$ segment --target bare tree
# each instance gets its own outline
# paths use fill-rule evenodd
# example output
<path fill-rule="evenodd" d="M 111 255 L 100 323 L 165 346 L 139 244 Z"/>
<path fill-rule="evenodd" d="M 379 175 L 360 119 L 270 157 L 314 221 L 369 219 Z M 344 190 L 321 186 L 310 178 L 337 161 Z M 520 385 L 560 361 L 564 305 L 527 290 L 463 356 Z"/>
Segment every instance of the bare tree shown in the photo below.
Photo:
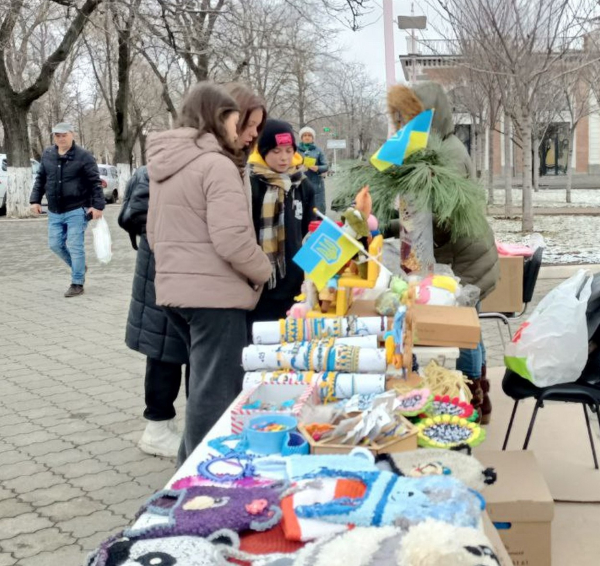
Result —
<path fill-rule="evenodd" d="M 323 78 L 322 86 L 324 95 L 329 102 L 330 120 L 338 136 L 347 139 L 347 156 L 351 159 L 367 157 L 373 146 L 386 139 L 387 122 L 384 101 L 385 88 L 372 79 L 361 64 L 351 64 L 335 62 L 322 71 L 327 76 Z"/>
<path fill-rule="evenodd" d="M 132 153 L 136 138 L 129 129 L 130 101 L 130 76 L 134 55 L 136 51 L 137 31 L 135 27 L 141 0 L 130 0 L 126 3 L 111 2 L 103 13 L 99 13 L 97 20 L 98 27 L 93 30 L 97 41 L 92 42 L 91 38 L 85 37 L 84 40 L 89 53 L 90 64 L 110 115 L 114 139 L 114 160 L 119 174 L 119 197 L 123 198 L 126 185 L 130 177 Z M 105 58 L 100 61 L 99 52 Z"/>
<path fill-rule="evenodd" d="M 555 76 L 553 72 L 584 34 L 584 23 L 592 8 L 592 0 L 560 0 L 554 3 L 543 0 L 438 0 L 430 2 L 444 18 L 454 39 L 470 53 L 477 52 L 478 60 L 474 63 L 464 60 L 460 63 L 482 73 L 511 80 L 511 98 L 507 97 L 505 92 L 500 92 L 502 103 L 512 116 L 515 128 L 522 143 L 523 165 L 523 191 L 522 230 L 528 232 L 533 231 L 532 187 L 534 118 L 536 97 L 545 90 Z"/>
<path fill-rule="evenodd" d="M 503 174 L 504 176 L 505 202 L 505 214 L 506 218 L 510 218 L 512 214 L 512 184 L 513 174 L 512 153 L 513 149 L 512 134 L 512 119 L 509 113 L 505 107 L 503 118 L 504 157 L 505 155 L 504 170 Z"/>
<path fill-rule="evenodd" d="M 49 0 L 27 3 L 23 0 L 11 0 L 3 3 L 0 14 L 0 119 L 3 125 L 7 155 L 9 181 L 7 199 L 7 215 L 14 217 L 25 217 L 30 216 L 29 198 L 32 178 L 30 163 L 31 149 L 28 132 L 28 116 L 32 104 L 48 91 L 54 76 L 61 63 L 65 61 L 89 19 L 103 0 L 89 0 L 79 3 L 75 0 Z M 56 36 L 57 44 L 55 48 L 41 64 L 36 73 L 29 72 L 23 83 L 18 87 L 9 71 L 7 53 L 11 39 L 19 30 L 20 22 L 32 16 L 36 11 L 45 7 L 49 3 L 53 4 L 52 9 L 60 9 L 61 23 L 66 22 L 66 29 L 62 29 L 60 34 L 61 40 Z M 31 40 L 31 34 L 21 35 L 21 43 L 24 51 Z"/>
<path fill-rule="evenodd" d="M 181 57 L 195 77 L 198 82 L 209 78 L 210 61 L 213 54 L 212 45 L 216 24 L 226 7 L 226 0 L 152 0 L 144 4 L 144 10 L 142 14 L 145 25 L 154 37 L 161 41 Z"/>
<path fill-rule="evenodd" d="M 566 73 L 559 71 L 558 84 L 562 92 L 564 103 L 569 121 L 569 131 L 568 138 L 566 171 L 567 175 L 565 196 L 567 204 L 572 202 L 572 195 L 573 157 L 576 131 L 581 121 L 592 113 L 593 109 L 592 103 L 593 93 L 593 89 L 592 85 L 595 81 L 595 68 L 584 68 L 572 73 Z"/>

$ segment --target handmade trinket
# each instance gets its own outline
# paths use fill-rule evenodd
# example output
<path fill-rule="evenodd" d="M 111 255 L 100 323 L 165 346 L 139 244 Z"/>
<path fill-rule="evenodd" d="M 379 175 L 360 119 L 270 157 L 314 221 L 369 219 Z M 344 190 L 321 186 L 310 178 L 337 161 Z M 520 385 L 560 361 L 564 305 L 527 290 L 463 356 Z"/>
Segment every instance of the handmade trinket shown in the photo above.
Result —
<path fill-rule="evenodd" d="M 457 397 L 450 398 L 448 395 L 436 395 L 430 405 L 421 412 L 427 416 L 450 415 L 466 419 L 470 421 L 475 421 L 478 415 L 472 404 L 462 401 Z"/>
<path fill-rule="evenodd" d="M 433 396 L 429 389 L 424 388 L 422 389 L 415 389 L 396 398 L 394 405 L 395 411 L 396 411 L 404 416 L 416 416 L 428 410 L 433 400 Z"/>
<path fill-rule="evenodd" d="M 486 433 L 484 429 L 477 424 L 456 416 L 444 415 L 440 415 L 420 421 L 417 426 L 419 430 L 418 439 L 419 446 L 430 448 L 451 448 L 462 445 L 467 445 L 471 447 L 479 446 L 485 439 Z"/>

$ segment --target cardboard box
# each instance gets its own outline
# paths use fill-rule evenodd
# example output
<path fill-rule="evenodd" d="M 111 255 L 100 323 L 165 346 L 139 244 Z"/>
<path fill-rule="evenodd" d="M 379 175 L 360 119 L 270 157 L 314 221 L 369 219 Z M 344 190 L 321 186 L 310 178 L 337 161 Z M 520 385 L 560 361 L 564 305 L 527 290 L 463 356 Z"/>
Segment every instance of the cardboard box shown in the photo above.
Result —
<path fill-rule="evenodd" d="M 492 544 L 494 548 L 496 555 L 500 562 L 500 566 L 514 566 L 514 564 L 496 529 L 491 521 L 487 512 L 484 512 L 483 517 L 483 529 L 486 535 Z"/>
<path fill-rule="evenodd" d="M 240 434 L 247 422 L 254 417 L 268 415 L 287 415 L 299 418 L 306 403 L 317 403 L 317 392 L 315 387 L 309 384 L 296 383 L 280 384 L 262 383 L 251 389 L 242 392 L 231 412 L 231 428 L 233 434 Z M 276 410 L 244 409 L 244 406 L 257 401 L 273 404 L 279 406 L 290 399 L 295 399 L 295 403 L 290 409 Z"/>
<path fill-rule="evenodd" d="M 523 284 L 524 262 L 523 257 L 499 256 L 500 270 L 500 278 L 494 291 L 483 300 L 481 304 L 481 312 L 520 313 L 523 307 Z"/>
<path fill-rule="evenodd" d="M 365 447 L 375 455 L 387 453 L 396 453 L 417 450 L 417 443 L 418 429 L 404 417 L 400 416 L 400 418 L 407 427 L 408 431 L 405 435 L 393 438 L 387 442 L 382 444 L 373 444 Z M 352 445 L 338 444 L 326 440 L 322 441 L 315 441 L 302 424 L 299 424 L 298 429 L 303 435 L 309 443 L 311 454 L 347 454 L 353 450 L 356 446 Z"/>
<path fill-rule="evenodd" d="M 551 566 L 551 525 L 554 515 L 554 501 L 532 451 L 498 451 L 494 452 L 476 451 L 476 457 L 485 466 L 495 468 L 498 478 L 496 483 L 486 488 L 484 494 L 487 504 L 487 511 L 499 534 L 515 566 Z"/>
<path fill-rule="evenodd" d="M 413 322 L 414 344 L 420 346 L 445 346 L 471 349 L 476 348 L 481 339 L 481 328 L 477 312 L 474 308 L 466 307 L 433 306 L 427 305 L 414 305 L 412 310 L 414 317 Z"/>

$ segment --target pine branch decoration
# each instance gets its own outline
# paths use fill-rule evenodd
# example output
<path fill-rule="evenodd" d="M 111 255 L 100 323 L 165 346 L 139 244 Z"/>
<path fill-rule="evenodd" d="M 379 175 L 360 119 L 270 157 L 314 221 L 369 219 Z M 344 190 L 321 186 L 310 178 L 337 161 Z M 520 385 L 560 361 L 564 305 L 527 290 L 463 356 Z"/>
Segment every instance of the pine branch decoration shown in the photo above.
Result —
<path fill-rule="evenodd" d="M 433 134 L 429 138 L 428 147 L 407 157 L 402 166 L 393 166 L 382 172 L 367 163 L 352 168 L 341 174 L 342 188 L 336 192 L 335 202 L 337 207 L 344 208 L 350 205 L 355 195 L 362 186 L 369 185 L 373 203 L 373 213 L 378 219 L 381 227 L 385 228 L 393 220 L 399 218 L 396 204 L 399 196 L 408 197 L 418 210 L 431 210 L 438 226 L 449 232 L 453 242 L 462 237 L 476 238 L 483 236 L 488 228 L 485 216 L 485 194 L 481 186 L 476 182 L 463 176 L 452 164 L 452 156 L 445 150 L 441 138 Z"/>

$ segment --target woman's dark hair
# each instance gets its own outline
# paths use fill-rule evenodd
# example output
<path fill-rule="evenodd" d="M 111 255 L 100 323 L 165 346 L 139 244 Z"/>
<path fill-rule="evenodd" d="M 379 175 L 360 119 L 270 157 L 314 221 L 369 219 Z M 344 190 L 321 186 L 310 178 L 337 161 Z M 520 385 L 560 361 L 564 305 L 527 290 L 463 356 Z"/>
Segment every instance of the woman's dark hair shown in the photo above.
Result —
<path fill-rule="evenodd" d="M 222 149 L 224 154 L 232 159 L 239 169 L 242 164 L 242 170 L 245 163 L 241 164 L 242 156 L 240 151 L 233 147 L 228 139 L 224 123 L 227 118 L 231 113 L 240 111 L 238 104 L 225 88 L 210 82 L 206 81 L 196 84 L 189 90 L 184 99 L 180 110 L 177 127 L 190 127 L 198 130 L 198 137 L 208 133 L 214 134 Z"/>
<path fill-rule="evenodd" d="M 246 85 L 241 83 L 232 82 L 225 85 L 228 92 L 234 99 L 238 105 L 240 110 L 240 117 L 237 128 L 240 135 L 246 127 L 250 116 L 253 111 L 258 109 L 262 110 L 263 115 L 261 123 L 257 127 L 257 131 L 259 136 L 263 129 L 267 118 L 266 102 L 261 97 L 254 93 L 252 89 Z M 250 146 L 242 150 L 247 158 L 255 146 L 256 139 Z"/>

